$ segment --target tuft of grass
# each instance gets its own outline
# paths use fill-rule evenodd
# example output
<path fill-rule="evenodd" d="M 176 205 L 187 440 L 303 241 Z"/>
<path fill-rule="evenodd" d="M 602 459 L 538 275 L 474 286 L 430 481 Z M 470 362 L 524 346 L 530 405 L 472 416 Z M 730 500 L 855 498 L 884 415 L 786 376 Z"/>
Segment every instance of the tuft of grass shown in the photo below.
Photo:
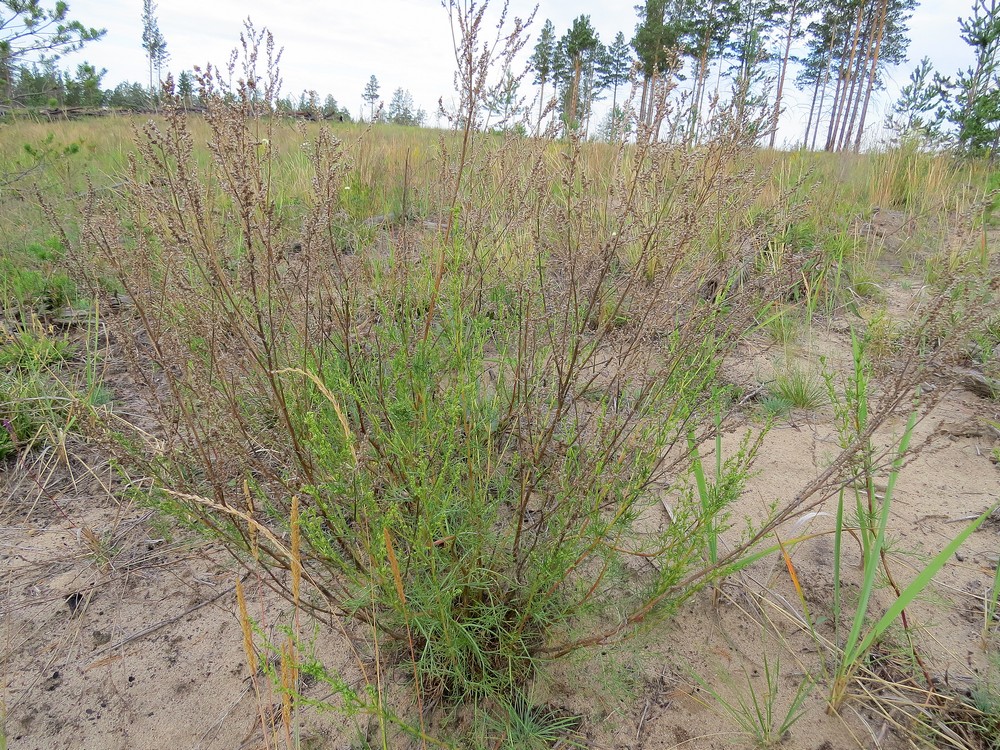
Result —
<path fill-rule="evenodd" d="M 12 333 L 0 332 L 0 368 L 30 372 L 37 372 L 64 360 L 70 351 L 71 345 L 65 336 L 56 336 L 53 326 L 45 326 L 35 317 L 29 324 L 20 326 Z"/>
<path fill-rule="evenodd" d="M 996 666 L 993 666 L 993 681 L 985 680 L 972 689 L 971 704 L 979 714 L 971 724 L 987 750 L 1000 750 L 1000 684 Z"/>
<path fill-rule="evenodd" d="M 505 707 L 506 711 L 502 721 L 495 725 L 492 732 L 487 732 L 484 741 L 491 734 L 502 737 L 502 744 L 490 746 L 504 748 L 508 750 L 544 750 L 555 747 L 582 748 L 587 747 L 577 732 L 582 719 L 547 705 L 533 704 L 525 695 L 519 695 Z"/>
<path fill-rule="evenodd" d="M 877 372 L 886 372 L 896 357 L 900 352 L 902 340 L 902 332 L 899 325 L 891 319 L 884 309 L 878 309 L 867 316 L 867 323 L 864 333 L 864 343 L 866 353 Z"/>
<path fill-rule="evenodd" d="M 873 260 L 855 260 L 849 264 L 847 271 L 850 287 L 856 298 L 879 301 L 885 301 L 885 292 L 877 274 L 873 267 Z"/>
<path fill-rule="evenodd" d="M 71 400 L 64 387 L 51 375 L 51 368 L 62 361 L 69 352 L 70 344 L 64 336 L 55 336 L 53 330 L 34 319 L 30 325 L 19 326 L 14 332 L 0 332 L 3 339 L 0 343 L 0 459 L 30 449 L 42 439 L 50 426 L 64 424 L 68 417 Z"/>
<path fill-rule="evenodd" d="M 69 330 L 59 330 L 30 313 L 10 330 L 0 328 L 0 458 L 26 451 L 46 442 L 60 444 L 68 431 L 81 431 L 95 413 L 95 409 L 106 406 L 112 401 L 112 394 L 101 382 L 98 325 L 96 313 L 86 318 L 87 332 L 82 346 L 72 341 Z"/>
<path fill-rule="evenodd" d="M 789 367 L 776 375 L 773 387 L 773 397 L 778 399 L 775 406 L 786 404 L 791 408 L 796 408 L 806 410 L 817 410 L 828 402 L 828 393 L 822 380 L 818 375 L 799 367 Z"/>
<path fill-rule="evenodd" d="M 1000 619 L 1000 559 L 998 559 L 991 587 L 987 592 L 984 601 L 984 620 L 983 633 L 984 641 L 989 643 L 993 633 L 1000 625 L 997 624 Z"/>
<path fill-rule="evenodd" d="M 937 710 L 928 710 L 925 706 L 935 706 L 929 700 L 916 713 L 918 726 L 922 729 L 925 736 L 932 740 L 939 738 L 951 746 L 984 750 L 1000 750 L 1000 657 L 994 651 L 989 658 L 989 666 L 978 678 L 968 693 L 947 696 L 944 701 L 936 700 Z"/>
<path fill-rule="evenodd" d="M 780 395 L 772 394 L 768 394 L 760 400 L 760 405 L 766 416 L 773 419 L 783 418 L 789 415 L 795 407 L 793 403 Z"/>
<path fill-rule="evenodd" d="M 1000 315 L 995 315 L 988 319 L 983 326 L 971 333 L 969 347 L 969 355 L 976 364 L 985 367 L 1000 365 Z"/>
<path fill-rule="evenodd" d="M 747 431 L 735 454 L 724 460 L 722 453 L 722 417 L 720 412 L 716 416 L 714 442 L 714 471 L 710 478 L 706 476 L 701 455 L 694 432 L 688 431 L 687 442 L 690 458 L 690 468 L 698 501 L 702 509 L 706 540 L 706 559 L 713 566 L 718 563 L 719 535 L 723 531 L 726 520 L 726 510 L 741 494 L 746 483 L 752 474 L 751 470 L 767 430 Z"/>
<path fill-rule="evenodd" d="M 799 337 L 801 329 L 801 321 L 795 307 L 790 305 L 777 305 L 771 309 L 763 320 L 761 326 L 774 342 L 786 347 L 793 343 Z"/>
<path fill-rule="evenodd" d="M 27 267 L 9 258 L 0 258 L 0 295 L 8 306 L 43 312 L 56 310 L 73 302 L 77 294 L 75 285 L 66 272 L 56 271 L 48 272 Z"/>
<path fill-rule="evenodd" d="M 773 748 L 786 741 L 790 736 L 792 727 L 803 715 L 805 702 L 815 686 L 815 682 L 809 675 L 799 682 L 786 710 L 782 713 L 778 710 L 780 687 L 782 677 L 780 656 L 769 658 L 766 646 L 761 652 L 763 685 L 753 679 L 744 665 L 742 669 L 745 684 L 737 686 L 729 675 L 722 676 L 722 683 L 729 685 L 736 698 L 730 700 L 708 683 L 696 675 L 697 680 L 702 689 L 709 694 L 722 714 L 732 720 L 741 731 L 759 748 Z"/>

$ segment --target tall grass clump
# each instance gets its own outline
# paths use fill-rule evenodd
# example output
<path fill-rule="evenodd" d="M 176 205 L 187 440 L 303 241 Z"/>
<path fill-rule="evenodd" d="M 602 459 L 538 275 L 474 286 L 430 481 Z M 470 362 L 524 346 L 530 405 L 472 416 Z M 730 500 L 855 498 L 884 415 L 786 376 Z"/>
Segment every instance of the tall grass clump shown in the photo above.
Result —
<path fill-rule="evenodd" d="M 543 660 L 628 637 L 731 569 L 747 547 L 710 555 L 736 493 L 715 492 L 711 503 L 684 489 L 698 455 L 689 449 L 717 431 L 731 401 L 717 381 L 721 360 L 757 324 L 762 310 L 786 297 L 791 258 L 775 258 L 774 245 L 736 241 L 727 229 L 746 219 L 765 179 L 750 160 L 759 124 L 720 108 L 698 148 L 662 141 L 654 129 L 595 157 L 578 136 L 525 138 L 515 123 L 500 123 L 501 132 L 481 132 L 481 102 L 495 79 L 513 75 L 525 25 L 515 19 L 488 36 L 486 6 L 448 4 L 456 40 L 458 105 L 441 137 L 438 169 L 413 187 L 433 221 L 409 222 L 405 210 L 391 226 L 346 248 L 341 238 L 364 209 L 348 203 L 359 146 L 320 128 L 304 144 L 308 189 L 295 212 L 277 211 L 282 165 L 274 147 L 279 56 L 269 34 L 248 27 L 227 72 L 210 67 L 198 75 L 209 136 L 203 147 L 168 82 L 162 120 L 144 125 L 118 194 L 92 195 L 76 252 L 99 295 L 108 276 L 120 286 L 108 324 L 123 343 L 161 421 L 160 442 L 118 431 L 117 448 L 125 465 L 150 477 L 160 506 L 229 546 L 301 609 L 355 623 L 376 662 L 360 690 L 303 657 L 301 670 L 327 682 L 349 707 L 425 739 L 424 718 L 433 706 L 473 703 L 494 721 L 524 713 L 525 687 Z M 651 95 L 664 130 L 687 115 L 669 109 L 669 75 Z M 786 206 L 755 206 L 753 224 L 762 236 L 782 225 Z M 639 516 L 660 509 L 663 493 L 674 493 L 670 522 L 652 532 Z M 388 670 L 407 677 L 412 701 L 402 700 Z M 748 472 L 747 464 L 726 462 L 716 470 Z"/>

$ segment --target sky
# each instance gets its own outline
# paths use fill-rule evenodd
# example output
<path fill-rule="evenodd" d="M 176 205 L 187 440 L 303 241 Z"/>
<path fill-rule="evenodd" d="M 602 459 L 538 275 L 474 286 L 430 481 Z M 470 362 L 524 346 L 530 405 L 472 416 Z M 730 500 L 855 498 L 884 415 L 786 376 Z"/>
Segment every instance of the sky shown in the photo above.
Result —
<path fill-rule="evenodd" d="M 167 67 L 175 73 L 211 62 L 224 67 L 248 16 L 258 28 L 266 26 L 284 51 L 281 63 L 283 93 L 296 99 L 303 90 L 315 90 L 322 98 L 330 93 L 357 118 L 362 111 L 361 93 L 372 74 L 379 80 L 381 96 L 387 105 L 395 88 L 410 90 L 417 105 L 428 112 L 428 124 L 434 124 L 439 97 L 448 105 L 453 99 L 454 56 L 448 15 L 440 0 L 205 0 L 160 0 L 155 12 L 171 58 Z M 142 44 L 142 0 L 69 0 L 70 16 L 88 25 L 108 29 L 105 38 L 64 59 L 65 67 L 85 60 L 108 71 L 103 81 L 106 88 L 123 81 L 148 81 L 148 66 Z M 960 40 L 957 17 L 970 14 L 973 0 L 923 0 L 912 17 L 908 62 L 888 72 L 886 90 L 880 94 L 869 123 L 880 123 L 885 106 L 892 101 L 921 57 L 929 56 L 937 69 L 949 75 L 972 62 L 968 46 Z M 552 20 L 560 36 L 577 15 L 586 13 L 606 44 L 621 30 L 629 40 L 636 26 L 635 0 L 540 0 L 528 47 L 529 52 L 546 17 Z M 808 112 L 809 96 L 791 93 L 779 129 L 779 143 L 791 144 L 801 135 Z M 528 17 L 535 6 L 527 0 L 510 0 L 509 16 Z M 498 0 L 493 1 L 491 12 L 499 8 Z"/>

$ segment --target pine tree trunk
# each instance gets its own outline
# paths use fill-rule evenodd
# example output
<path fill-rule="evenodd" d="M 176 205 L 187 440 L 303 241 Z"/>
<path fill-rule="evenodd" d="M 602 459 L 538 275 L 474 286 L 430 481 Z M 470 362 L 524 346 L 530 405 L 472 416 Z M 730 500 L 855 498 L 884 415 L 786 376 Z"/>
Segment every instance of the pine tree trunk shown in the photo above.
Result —
<path fill-rule="evenodd" d="M 705 93 L 707 86 L 708 65 L 709 61 L 708 57 L 710 41 L 707 29 L 698 61 L 698 76 L 696 82 L 690 124 L 689 140 L 693 143 L 697 140 L 700 129 L 700 124 Z"/>
<path fill-rule="evenodd" d="M 585 115 L 584 116 L 583 130 L 585 137 L 589 137 L 589 133 L 593 111 L 595 91 L 595 71 L 592 57 L 588 62 L 588 68 L 585 80 L 586 82 L 583 91 L 582 102 Z"/>
<path fill-rule="evenodd" d="M 833 51 L 837 41 L 837 36 L 838 28 L 835 24 L 831 32 L 831 41 L 827 53 L 827 59 L 824 72 L 819 104 L 817 112 L 812 141 L 810 148 L 812 150 L 816 149 L 825 98 L 831 72 L 833 59 Z"/>
<path fill-rule="evenodd" d="M 643 85 L 638 120 L 639 124 L 645 124 L 645 113 L 647 104 L 649 88 L 649 76 L 644 72 L 643 77 Z"/>
<path fill-rule="evenodd" d="M 660 95 L 654 97 L 655 109 L 653 113 L 654 119 L 652 123 L 653 131 L 653 138 L 654 142 L 659 140 L 662 125 L 666 112 L 665 102 Z M 674 134 L 670 134 L 672 139 Z"/>
<path fill-rule="evenodd" d="M 776 140 L 778 121 L 781 113 L 780 108 L 790 53 L 795 21 L 798 9 L 799 0 L 792 0 L 789 9 L 789 17 L 785 45 L 775 97 L 774 113 L 772 119 L 772 129 L 769 141 L 769 148 L 774 148 Z"/>
<path fill-rule="evenodd" d="M 882 5 L 877 34 L 877 40 L 872 58 L 865 96 L 853 149 L 856 153 L 860 151 L 862 137 L 865 125 L 866 117 L 877 74 L 878 65 L 880 57 L 881 46 L 884 39 L 888 13 L 888 0 L 882 0 Z"/>
<path fill-rule="evenodd" d="M 536 138 L 541 134 L 541 125 L 543 114 L 545 83 L 544 77 L 541 82 L 538 120 L 536 127 Z"/>
<path fill-rule="evenodd" d="M 618 134 L 616 130 L 618 120 L 616 115 L 617 107 L 616 101 L 617 101 L 618 78 L 616 77 L 613 86 L 613 96 L 611 114 L 611 118 L 609 124 L 609 141 L 612 143 L 617 143 L 617 138 Z M 616 76 L 618 75 L 616 71 Z"/>
<path fill-rule="evenodd" d="M 847 89 L 847 93 L 844 99 L 842 110 L 843 115 L 841 119 L 839 129 L 835 138 L 834 151 L 838 151 L 842 150 L 849 121 L 856 110 L 856 94 L 858 78 L 862 63 L 862 58 L 858 57 L 854 62 L 850 70 L 850 85 Z"/>
<path fill-rule="evenodd" d="M 9 54 L 0 53 L 0 76 L 4 89 L 4 101 L 8 103 L 13 103 L 14 95 L 14 90 L 13 71 Z"/>
<path fill-rule="evenodd" d="M 650 80 L 649 94 L 645 119 L 645 124 L 652 129 L 657 107 L 657 89 L 659 74 L 654 68 L 654 72 Z M 656 139 L 656 135 L 654 132 L 653 137 L 654 143 Z"/>
<path fill-rule="evenodd" d="M 844 77 L 843 72 L 838 66 L 837 75 L 837 83 L 831 99 L 830 121 L 828 126 L 828 130 L 824 147 L 825 151 L 832 151 L 833 147 L 833 135 L 836 129 L 837 125 L 838 106 L 842 87 L 844 84 Z"/>
<path fill-rule="evenodd" d="M 805 135 L 803 141 L 803 147 L 808 149 L 810 131 L 812 126 L 821 80 L 821 75 L 817 73 L 813 94 L 811 102 Z M 817 120 L 817 127 L 818 125 L 818 118 Z"/>
<path fill-rule="evenodd" d="M 582 71 L 582 65 L 578 56 L 574 61 L 574 66 L 573 79 L 570 93 L 569 114 L 566 125 L 567 130 L 571 129 L 575 122 L 577 111 L 577 101 L 579 94 L 580 79 Z"/>
<path fill-rule="evenodd" d="M 697 117 L 694 124 L 694 128 L 693 141 L 699 142 L 700 138 L 705 102 L 707 94 L 707 81 L 710 70 L 710 50 L 707 46 L 704 53 L 698 99 L 697 100 Z"/>
<path fill-rule="evenodd" d="M 834 98 L 834 110 L 831 114 L 831 126 L 827 138 L 826 151 L 834 151 L 836 147 L 836 138 L 845 115 L 844 110 L 847 103 L 847 92 L 851 79 L 851 74 L 857 53 L 857 48 L 863 17 L 863 5 L 859 5 L 857 21 L 852 41 L 849 46 L 850 53 L 841 59 L 840 72 L 837 89 Z M 845 55 L 849 47 L 845 43 Z"/>
<path fill-rule="evenodd" d="M 861 108 L 861 102 L 864 78 L 872 55 L 872 49 L 875 43 L 875 29 L 877 25 L 875 15 L 875 0 L 872 0 L 867 17 L 867 22 L 864 35 L 865 39 L 864 45 L 865 49 L 864 54 L 858 56 L 858 60 L 851 86 L 850 109 L 851 116 L 849 121 L 845 119 L 837 149 L 839 151 L 846 151 L 854 132 L 854 126 L 858 118 L 858 113 Z"/>
<path fill-rule="evenodd" d="M 646 108 L 643 113 L 642 120 L 643 125 L 651 129 L 652 125 L 652 113 L 654 108 L 654 104 L 656 84 L 656 74 L 655 72 L 650 76 L 649 83 L 649 92 L 646 103 Z"/>

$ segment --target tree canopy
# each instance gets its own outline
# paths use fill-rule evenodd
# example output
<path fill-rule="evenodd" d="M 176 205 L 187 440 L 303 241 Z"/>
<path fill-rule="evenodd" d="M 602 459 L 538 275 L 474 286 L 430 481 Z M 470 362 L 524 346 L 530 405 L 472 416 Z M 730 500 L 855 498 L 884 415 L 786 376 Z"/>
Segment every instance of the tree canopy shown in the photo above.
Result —
<path fill-rule="evenodd" d="M 11 98 L 16 67 L 35 58 L 54 59 L 63 54 L 78 50 L 89 42 L 97 40 L 104 36 L 106 30 L 86 26 L 80 21 L 70 18 L 68 3 L 60 1 L 51 6 L 44 6 L 40 0 L 0 0 L 0 90 L 8 102 Z"/>

